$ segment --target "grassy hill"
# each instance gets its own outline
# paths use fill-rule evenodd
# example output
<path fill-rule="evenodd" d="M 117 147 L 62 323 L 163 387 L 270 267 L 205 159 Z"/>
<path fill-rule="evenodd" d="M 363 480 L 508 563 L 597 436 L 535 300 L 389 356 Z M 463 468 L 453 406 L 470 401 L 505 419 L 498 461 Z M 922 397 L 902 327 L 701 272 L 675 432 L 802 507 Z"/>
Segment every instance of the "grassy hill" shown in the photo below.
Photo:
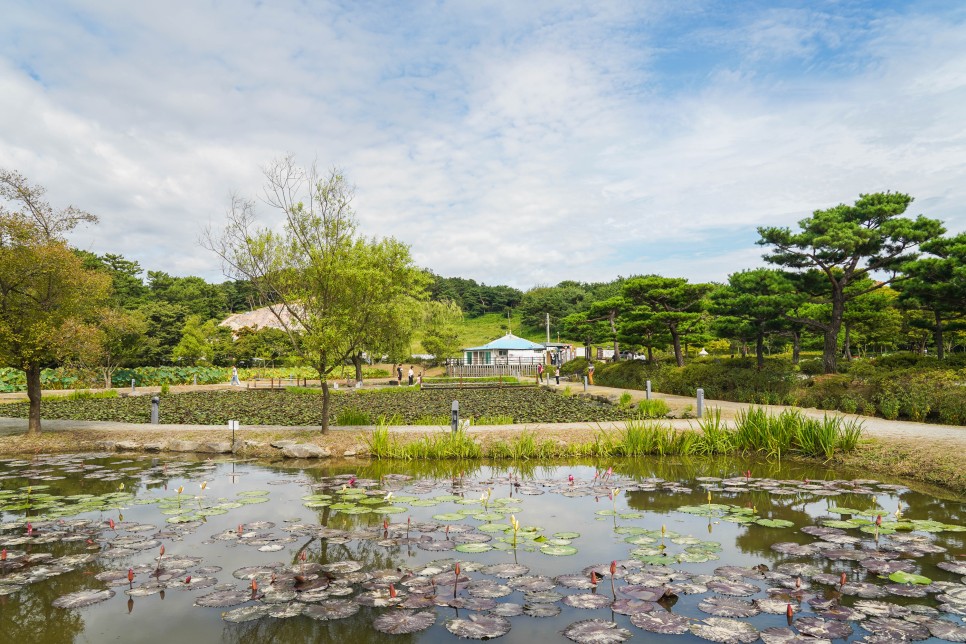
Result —
<path fill-rule="evenodd" d="M 463 347 L 480 346 L 500 337 L 507 333 L 507 319 L 505 315 L 497 313 L 490 313 L 474 318 L 464 318 L 462 333 L 462 343 Z M 543 342 L 547 339 L 544 328 L 523 328 L 520 314 L 513 314 L 510 320 L 510 328 L 513 334 L 535 342 Z M 414 345 L 413 353 L 424 353 L 421 343 L 417 341 Z M 568 339 L 561 336 L 561 341 L 575 343 L 572 339 Z M 556 337 L 552 335 L 552 340 L 557 341 Z"/>

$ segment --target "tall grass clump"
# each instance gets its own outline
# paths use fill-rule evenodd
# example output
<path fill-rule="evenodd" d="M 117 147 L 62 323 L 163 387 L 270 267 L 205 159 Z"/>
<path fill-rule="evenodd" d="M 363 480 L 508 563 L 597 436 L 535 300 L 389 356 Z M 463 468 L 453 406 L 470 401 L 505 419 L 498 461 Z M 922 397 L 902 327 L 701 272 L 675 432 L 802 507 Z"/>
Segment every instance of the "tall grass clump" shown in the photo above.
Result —
<path fill-rule="evenodd" d="M 469 421 L 471 425 L 504 425 L 513 424 L 513 417 L 509 415 L 491 415 L 489 416 L 484 415 L 477 417 L 470 417 Z"/>
<path fill-rule="evenodd" d="M 739 451 L 752 451 L 766 454 L 770 458 L 779 460 L 793 448 L 796 436 L 803 417 L 799 411 L 787 410 L 776 416 L 768 413 L 762 408 L 753 407 L 747 410 L 740 410 L 736 416 L 735 425 L 734 444 Z"/>
<path fill-rule="evenodd" d="M 98 391 L 82 390 L 73 391 L 65 397 L 68 400 L 79 400 L 102 399 L 117 398 L 119 395 L 117 391 L 112 389 Z"/>
<path fill-rule="evenodd" d="M 709 411 L 708 415 L 699 421 L 700 432 L 694 446 L 695 454 L 704 455 L 727 454 L 736 450 L 733 440 L 734 431 L 729 430 L 721 418 L 720 409 L 715 408 Z"/>
<path fill-rule="evenodd" d="M 387 459 L 402 460 L 435 460 L 458 459 L 478 459 L 484 456 L 482 447 L 463 431 L 440 433 L 423 436 L 414 441 L 403 443 L 389 432 L 388 428 L 384 425 L 374 430 L 366 439 L 369 452 L 374 459 L 381 460 Z"/>
<path fill-rule="evenodd" d="M 372 424 L 371 420 L 368 414 L 357 409 L 351 408 L 346 408 L 339 411 L 336 417 L 336 424 L 340 426 L 363 425 L 368 425 Z"/>
<path fill-rule="evenodd" d="M 424 426 L 448 426 L 451 420 L 449 416 L 445 415 L 431 415 L 427 414 L 419 417 L 409 424 Z"/>
<path fill-rule="evenodd" d="M 678 437 L 679 433 L 668 425 L 638 421 L 628 421 L 625 428 L 620 434 L 620 441 L 613 446 L 618 455 L 632 457 L 648 455 L 670 455 L 679 453 Z"/>
<path fill-rule="evenodd" d="M 383 427 L 379 427 L 372 432 L 366 439 L 368 450 L 371 456 L 377 460 L 390 459 L 394 458 L 394 452 L 396 445 L 396 441 L 391 437 L 387 428 Z"/>

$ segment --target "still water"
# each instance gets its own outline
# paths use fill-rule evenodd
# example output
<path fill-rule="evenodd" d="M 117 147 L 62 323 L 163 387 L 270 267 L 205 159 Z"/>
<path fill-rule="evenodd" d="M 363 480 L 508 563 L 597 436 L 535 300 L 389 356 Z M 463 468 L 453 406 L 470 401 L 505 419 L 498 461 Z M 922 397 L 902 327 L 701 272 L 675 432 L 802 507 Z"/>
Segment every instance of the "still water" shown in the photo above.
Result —
<path fill-rule="evenodd" d="M 185 461 L 84 454 L 0 462 L 0 642 L 457 642 L 459 637 L 499 637 L 500 642 L 635 641 L 794 641 L 795 632 L 847 641 L 899 641 L 903 639 L 966 640 L 966 547 L 962 504 L 915 492 L 900 484 L 799 464 L 779 465 L 740 461 L 644 459 L 603 463 L 429 464 L 385 463 L 297 467 L 262 461 Z"/>

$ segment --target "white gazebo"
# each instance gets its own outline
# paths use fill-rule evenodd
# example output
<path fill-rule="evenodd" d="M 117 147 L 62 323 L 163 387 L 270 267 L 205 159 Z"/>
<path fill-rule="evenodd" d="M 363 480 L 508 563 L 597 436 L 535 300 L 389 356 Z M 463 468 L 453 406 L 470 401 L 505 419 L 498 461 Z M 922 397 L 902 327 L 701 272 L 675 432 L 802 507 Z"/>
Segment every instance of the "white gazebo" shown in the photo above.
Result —
<path fill-rule="evenodd" d="M 534 373 L 538 364 L 542 364 L 546 362 L 545 346 L 508 333 L 506 335 L 481 346 L 462 349 L 463 359 L 452 365 L 452 375 L 485 375 L 508 374 L 515 372 L 528 374 Z"/>

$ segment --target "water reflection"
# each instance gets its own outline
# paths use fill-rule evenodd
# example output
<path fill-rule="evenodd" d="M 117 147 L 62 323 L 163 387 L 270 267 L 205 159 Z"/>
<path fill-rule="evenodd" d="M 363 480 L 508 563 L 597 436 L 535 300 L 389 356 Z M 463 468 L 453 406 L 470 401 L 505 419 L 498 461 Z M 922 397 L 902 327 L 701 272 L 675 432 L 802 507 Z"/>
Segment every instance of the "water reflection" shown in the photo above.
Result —
<path fill-rule="evenodd" d="M 883 583 L 852 561 L 780 556 L 772 547 L 776 542 L 815 543 L 815 537 L 798 529 L 823 520 L 852 518 L 830 510 L 879 508 L 889 515 L 902 505 L 902 517 L 960 525 L 963 506 L 899 487 L 866 482 L 838 485 L 854 474 L 798 463 L 762 463 L 751 460 L 637 459 L 605 463 L 584 461 L 496 463 L 424 462 L 325 463 L 295 468 L 292 463 L 116 458 L 100 455 L 0 461 L 0 544 L 12 553 L 9 566 L 0 570 L 0 641 L 99 641 L 158 642 L 173 639 L 236 642 L 368 641 L 380 638 L 371 621 L 391 609 L 363 607 L 350 619 L 319 621 L 302 616 L 226 624 L 221 615 L 234 607 L 201 608 L 193 603 L 212 588 L 194 590 L 181 583 L 186 576 L 210 574 L 225 588 L 246 589 L 250 579 L 233 573 L 244 567 L 263 567 L 258 587 L 284 586 L 291 570 L 355 560 L 368 575 L 378 570 L 408 579 L 432 565 L 444 574 L 458 558 L 472 579 L 488 578 L 478 567 L 500 563 L 524 564 L 532 575 L 587 575 L 587 566 L 599 566 L 606 582 L 598 589 L 609 596 L 608 561 L 636 561 L 639 569 L 663 560 L 697 580 L 724 565 L 770 569 L 787 561 L 809 561 L 827 572 Z M 148 596 L 128 597 L 126 579 L 112 586 L 118 595 L 104 602 L 75 610 L 52 608 L 53 600 L 75 591 L 108 587 L 94 575 L 137 568 L 136 588 L 149 581 L 157 559 L 157 547 L 138 549 L 150 540 L 165 544 L 169 561 L 199 556 L 198 563 L 172 564 L 166 579 L 152 579 L 169 587 Z M 500 641 L 565 641 L 559 632 L 575 621 L 592 617 L 614 621 L 644 638 L 649 634 L 631 625 L 626 616 L 604 608 L 589 610 L 563 606 L 555 618 L 512 617 L 513 630 Z M 69 567 L 48 578 L 24 580 L 16 575 L 85 551 L 100 553 L 96 562 Z M 395 641 L 452 642 L 444 621 L 469 611 L 439 606 L 437 624 L 422 633 L 394 636 Z M 661 609 L 695 618 L 708 617 L 696 607 L 702 596 L 681 593 L 664 601 Z M 935 567 L 948 556 L 935 551 L 916 559 L 916 565 L 937 580 L 959 582 L 958 576 Z M 963 551 L 965 532 L 924 533 L 925 537 L 955 553 Z M 362 576 L 350 585 L 352 597 L 365 590 L 385 591 L 387 586 Z M 786 616 L 762 614 L 750 620 L 759 628 L 784 624 Z M 522 523 L 518 547 L 508 543 L 511 515 Z M 751 518 L 793 523 L 792 528 L 772 528 L 746 522 Z M 516 590 L 499 601 L 523 604 L 536 599 Z M 814 584 L 813 594 L 839 599 L 836 589 Z M 497 549 L 460 552 L 453 545 L 475 544 Z M 867 547 L 876 548 L 872 535 L 853 531 Z M 27 521 L 36 527 L 36 535 L 24 536 Z M 761 580 L 755 590 L 763 595 L 768 584 Z M 558 586 L 554 591 L 564 595 L 575 591 Z M 799 604 L 792 590 L 783 596 Z M 4 595 L 15 584 L 23 589 Z M 339 583 L 339 574 L 324 583 Z"/>

